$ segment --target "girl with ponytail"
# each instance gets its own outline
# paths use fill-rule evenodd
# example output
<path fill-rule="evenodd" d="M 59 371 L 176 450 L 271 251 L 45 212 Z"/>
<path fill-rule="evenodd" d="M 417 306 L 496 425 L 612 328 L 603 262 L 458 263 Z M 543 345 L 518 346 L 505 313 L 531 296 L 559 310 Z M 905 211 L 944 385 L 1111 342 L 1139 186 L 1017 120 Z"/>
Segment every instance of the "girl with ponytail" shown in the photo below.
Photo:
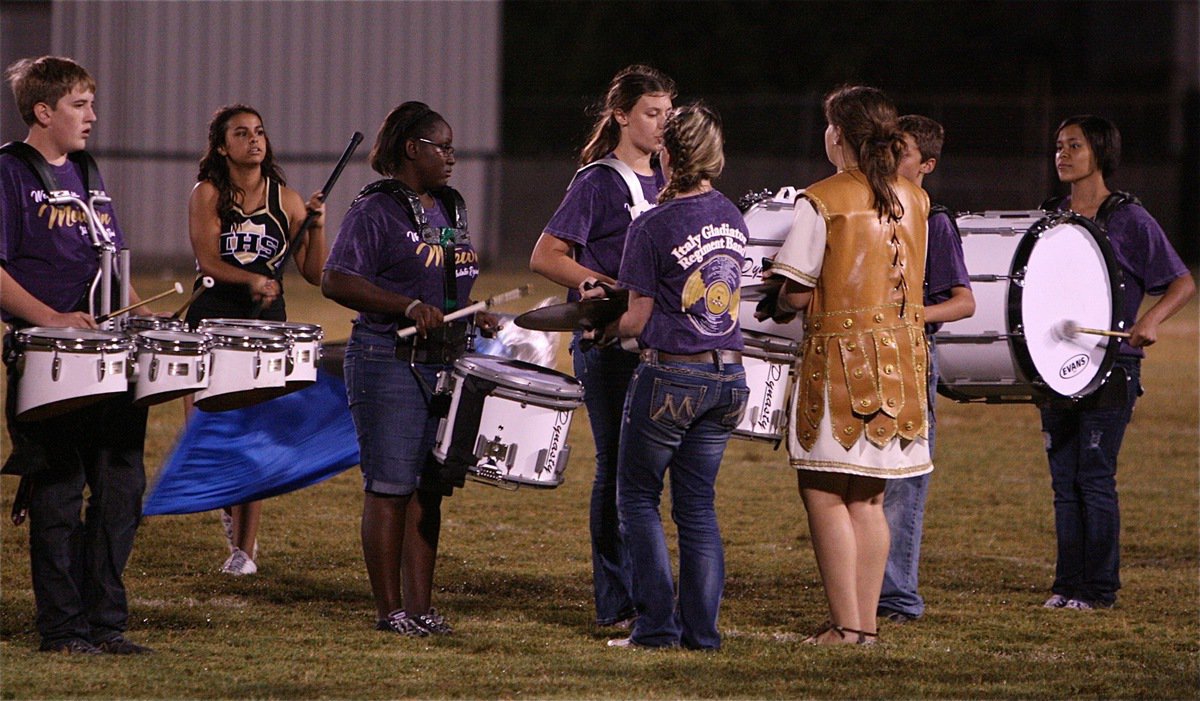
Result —
<path fill-rule="evenodd" d="M 805 333 L 788 438 L 790 461 L 795 468 L 829 608 L 829 620 L 806 640 L 816 644 L 873 643 L 876 639 L 876 613 L 889 547 L 889 532 L 883 509 L 884 480 L 925 475 L 933 469 L 927 441 L 927 357 L 922 300 L 929 201 L 924 191 L 896 173 L 905 145 L 894 104 L 878 89 L 854 85 L 833 90 L 825 99 L 827 157 L 839 172 L 807 188 L 797 202 L 794 224 L 769 273 L 784 278 L 775 319 L 785 320 L 806 307 Z"/>
<path fill-rule="evenodd" d="M 676 92 L 674 82 L 660 71 L 645 65 L 631 65 L 619 72 L 610 83 L 587 142 L 580 151 L 578 171 L 559 206 L 536 243 L 530 259 L 531 270 L 568 289 L 568 299 L 579 300 L 581 287 L 601 282 L 613 285 L 617 276 L 628 227 L 633 217 L 654 200 L 666 182 L 656 157 L 661 147 L 663 125 Z M 590 516 L 596 625 L 626 629 L 636 613 L 630 591 L 632 577 L 616 514 L 616 461 L 625 392 L 638 357 L 618 347 L 580 347 L 578 336 L 571 346 L 575 374 L 585 387 L 585 400 L 596 447 L 596 470 L 591 499 Z"/>

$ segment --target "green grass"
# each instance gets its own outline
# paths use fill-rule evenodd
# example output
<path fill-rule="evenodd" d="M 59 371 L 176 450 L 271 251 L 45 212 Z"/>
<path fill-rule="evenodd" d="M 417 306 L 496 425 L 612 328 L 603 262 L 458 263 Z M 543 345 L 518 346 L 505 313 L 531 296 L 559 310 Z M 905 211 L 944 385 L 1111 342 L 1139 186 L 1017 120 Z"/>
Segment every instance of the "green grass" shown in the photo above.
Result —
<path fill-rule="evenodd" d="M 593 628 L 587 519 L 592 445 L 585 414 L 577 411 L 572 431 L 573 454 L 563 487 L 507 492 L 472 482 L 447 501 L 434 604 L 455 624 L 455 635 L 436 639 L 403 639 L 372 631 L 374 611 L 359 545 L 360 480 L 356 468 L 311 489 L 270 500 L 265 508 L 258 576 L 235 579 L 216 572 L 226 554 L 216 514 L 147 518 L 125 576 L 131 600 L 131 638 L 159 650 L 152 657 L 81 659 L 38 654 L 28 570 L 27 529 L 0 525 L 0 698 L 798 698 L 1200 698 L 1197 425 L 1197 307 L 1194 302 L 1167 325 L 1143 370 L 1147 390 L 1125 440 L 1119 476 L 1123 521 L 1123 588 L 1117 609 L 1087 613 L 1041 609 L 1053 574 L 1054 541 L 1050 485 L 1034 407 L 939 404 L 939 453 L 928 503 L 922 572 L 928 615 L 917 624 L 881 626 L 882 643 L 874 648 L 813 648 L 799 641 L 827 615 L 801 506 L 785 454 L 759 442 L 732 441 L 718 483 L 718 510 L 726 546 L 728 576 L 720 623 L 726 642 L 720 654 L 610 650 Z M 323 324 L 331 341 L 347 336 L 350 315 L 296 280 L 287 281 L 292 319 Z M 183 410 L 173 403 L 152 409 L 146 465 L 156 472 L 179 431 Z M 485 273 L 481 288 L 495 292 L 525 281 L 527 275 Z M 7 515 L 16 480 L 5 477 L 0 508 Z M 144 279 L 138 289 L 148 296 L 167 284 Z M 555 291 L 540 283 L 533 299 Z"/>

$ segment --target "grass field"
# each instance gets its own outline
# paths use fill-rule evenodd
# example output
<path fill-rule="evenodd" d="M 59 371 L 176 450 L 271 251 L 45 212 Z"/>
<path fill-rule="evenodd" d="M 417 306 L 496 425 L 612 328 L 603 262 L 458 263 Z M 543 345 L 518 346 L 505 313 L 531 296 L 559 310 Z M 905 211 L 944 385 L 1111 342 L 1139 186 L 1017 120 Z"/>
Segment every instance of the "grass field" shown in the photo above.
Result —
<path fill-rule="evenodd" d="M 82 658 L 37 654 L 25 529 L 0 523 L 0 698 L 1200 698 L 1200 631 L 1197 307 L 1195 301 L 1166 325 L 1144 368 L 1146 391 L 1125 440 L 1119 475 L 1123 517 L 1123 590 L 1115 610 L 1080 612 L 1041 609 L 1053 575 L 1054 544 L 1051 493 L 1036 411 L 1032 406 L 980 406 L 939 401 L 938 457 L 927 508 L 921 584 L 929 611 L 919 623 L 882 625 L 880 646 L 816 649 L 799 641 L 827 615 L 793 473 L 783 452 L 758 442 L 732 441 L 718 483 L 718 511 L 726 547 L 728 577 L 720 624 L 726 641 L 720 654 L 608 649 L 592 622 L 587 516 L 593 446 L 582 409 L 575 416 L 567 481 L 558 489 L 508 492 L 472 482 L 446 502 L 435 604 L 456 626 L 453 637 L 406 639 L 373 631 L 374 611 L 358 538 L 361 487 L 357 468 L 307 490 L 270 500 L 265 508 L 258 576 L 233 579 L 217 572 L 226 554 L 216 513 L 147 518 L 125 576 L 131 600 L 131 638 L 158 649 L 154 656 Z M 294 278 L 287 281 L 290 318 L 324 325 L 328 341 L 347 337 L 351 315 Z M 152 480 L 181 427 L 182 410 L 177 402 L 153 408 L 146 457 Z M 493 293 L 530 280 L 526 274 L 484 272 L 479 290 Z M 16 482 L 5 476 L 0 510 L 7 516 Z M 145 297 L 170 283 L 146 279 L 137 285 Z M 555 291 L 540 283 L 533 300 Z"/>

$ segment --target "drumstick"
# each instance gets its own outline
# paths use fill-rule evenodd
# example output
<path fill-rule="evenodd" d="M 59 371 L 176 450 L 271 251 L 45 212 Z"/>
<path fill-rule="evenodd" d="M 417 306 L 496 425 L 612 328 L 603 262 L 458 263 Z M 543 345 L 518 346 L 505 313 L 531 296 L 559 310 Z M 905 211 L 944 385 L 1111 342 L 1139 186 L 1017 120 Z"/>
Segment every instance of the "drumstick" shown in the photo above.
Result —
<path fill-rule="evenodd" d="M 181 294 L 183 291 L 183 287 L 179 282 L 175 282 L 172 289 L 163 292 L 141 301 L 134 303 L 105 315 L 101 315 L 95 318 L 96 323 L 102 323 L 112 318 L 128 312 L 138 307 L 168 296 L 172 294 Z"/>
<path fill-rule="evenodd" d="M 485 300 L 475 303 L 444 316 L 443 321 L 453 321 L 476 312 L 485 310 L 494 306 L 512 301 L 529 295 L 532 291 L 532 285 L 526 285 L 493 296 Z M 397 338 L 405 338 L 416 333 L 418 328 L 411 326 L 397 331 Z"/>
<path fill-rule="evenodd" d="M 215 283 L 214 279 L 208 275 L 201 278 L 201 284 L 196 288 L 188 299 L 176 312 L 171 315 L 170 319 L 180 319 L 185 312 L 198 298 L 205 290 L 213 287 Z"/>
<path fill-rule="evenodd" d="M 1062 320 L 1056 328 L 1056 336 L 1062 339 L 1069 339 L 1074 337 L 1079 334 L 1087 334 L 1123 338 L 1127 339 L 1131 337 L 1131 333 L 1118 331 L 1087 328 L 1078 326 L 1077 323 L 1071 320 Z"/>
<path fill-rule="evenodd" d="M 338 179 L 342 171 L 357 148 L 364 138 L 362 132 L 354 131 L 349 143 L 324 186 L 320 192 L 323 200 L 327 197 Z M 317 212 L 309 210 L 290 246 L 297 247 L 302 243 L 307 230 L 317 216 Z M 279 271 L 283 270 L 280 264 Z"/>

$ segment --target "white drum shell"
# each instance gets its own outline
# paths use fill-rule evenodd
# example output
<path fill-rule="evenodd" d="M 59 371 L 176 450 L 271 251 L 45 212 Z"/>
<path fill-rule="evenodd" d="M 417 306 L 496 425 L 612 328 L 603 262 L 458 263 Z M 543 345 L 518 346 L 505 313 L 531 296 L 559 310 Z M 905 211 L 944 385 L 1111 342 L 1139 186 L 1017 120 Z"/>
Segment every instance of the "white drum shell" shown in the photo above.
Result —
<path fill-rule="evenodd" d="M 751 334 L 744 334 L 743 365 L 750 393 L 745 414 L 732 435 L 737 438 L 775 442 L 781 441 L 786 435 L 789 391 L 794 373 L 794 365 L 799 353 L 799 344 L 789 342 L 783 339 L 755 337 Z"/>
<path fill-rule="evenodd" d="M 803 318 L 799 314 L 794 321 L 782 325 L 770 320 L 760 321 L 754 318 L 755 307 L 762 294 L 764 260 L 773 260 L 790 232 L 794 217 L 796 199 L 801 191 L 789 186 L 781 189 L 772 197 L 752 205 L 743 215 L 750 236 L 747 243 L 741 281 L 741 301 L 737 318 L 743 330 L 797 341 L 803 337 Z"/>
<path fill-rule="evenodd" d="M 205 324 L 267 330 L 284 334 L 292 341 L 288 353 L 287 384 L 298 388 L 313 383 L 317 380 L 317 370 L 321 356 L 321 343 L 324 334 L 321 326 L 314 324 L 254 319 L 217 318 L 205 320 Z"/>
<path fill-rule="evenodd" d="M 207 387 L 211 378 L 208 371 L 209 357 L 207 337 L 202 334 L 164 329 L 141 331 L 135 339 L 136 356 L 135 405 L 146 406 L 161 403 L 189 394 Z"/>
<path fill-rule="evenodd" d="M 449 413 L 440 423 L 434 453 L 436 459 L 445 463 L 455 440 L 473 439 L 476 463 L 467 470 L 480 481 L 552 488 L 562 483 L 570 452 L 567 439 L 574 411 L 582 402 L 584 388 L 574 378 L 526 363 L 487 356 L 467 356 L 456 361 L 453 373 L 454 385 Z M 482 405 L 476 436 L 460 436 L 459 413 L 466 407 L 476 408 Z M 491 393 L 482 396 L 466 392 L 464 382 L 469 375 L 499 384 Z"/>
<path fill-rule="evenodd" d="M 123 334 L 87 329 L 30 327 L 17 332 L 17 342 L 22 351 L 24 367 L 18 386 L 16 416 L 19 421 L 36 421 L 51 418 L 125 392 L 128 388 L 127 374 L 131 342 Z"/>
<path fill-rule="evenodd" d="M 198 391 L 195 396 L 195 406 L 208 411 L 219 411 L 245 407 L 285 394 L 288 349 L 291 342 L 281 333 L 260 329 L 227 327 L 205 323 L 198 330 L 211 336 L 209 376 L 208 386 Z"/>

